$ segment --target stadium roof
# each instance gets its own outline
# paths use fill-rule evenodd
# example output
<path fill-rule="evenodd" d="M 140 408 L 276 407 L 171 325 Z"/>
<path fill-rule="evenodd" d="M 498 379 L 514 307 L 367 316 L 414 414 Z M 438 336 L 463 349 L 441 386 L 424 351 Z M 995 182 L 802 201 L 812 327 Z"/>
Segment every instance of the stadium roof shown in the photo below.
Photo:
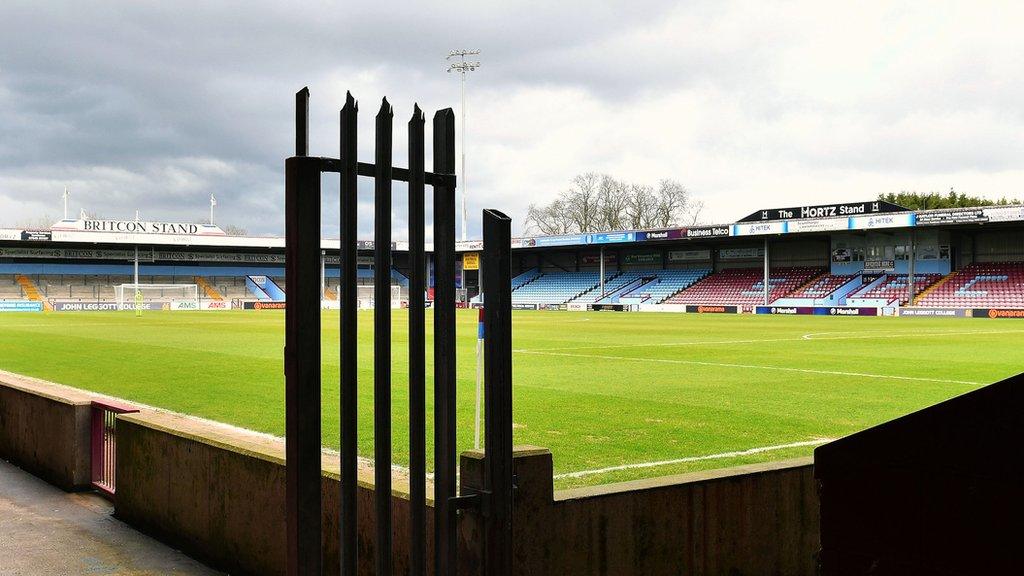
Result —
<path fill-rule="evenodd" d="M 674 240 L 691 240 L 773 236 L 807 233 L 858 231 L 951 225 L 1024 222 L 1024 206 L 1019 205 L 913 211 L 880 201 L 861 202 L 761 210 L 731 224 L 705 225 L 659 229 L 586 233 L 515 238 L 511 241 L 513 248 L 534 248 L 636 244 Z M 284 249 L 285 237 L 228 236 L 217 226 L 162 222 L 102 220 L 62 220 L 47 230 L 0 229 L 0 241 L 16 241 L 52 243 L 144 245 L 204 248 L 239 248 Z M 481 239 L 456 242 L 457 251 L 473 251 L 482 249 Z M 339 250 L 340 240 L 323 239 L 321 245 L 324 250 Z M 399 251 L 408 251 L 408 242 L 392 242 L 392 249 Z M 373 249 L 373 241 L 359 241 L 359 249 Z"/>

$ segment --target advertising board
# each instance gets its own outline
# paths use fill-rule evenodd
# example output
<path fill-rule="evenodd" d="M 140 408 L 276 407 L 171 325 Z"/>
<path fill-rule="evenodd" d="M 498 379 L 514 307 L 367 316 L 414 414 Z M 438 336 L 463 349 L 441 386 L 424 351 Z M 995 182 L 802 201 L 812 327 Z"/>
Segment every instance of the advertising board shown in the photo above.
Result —
<path fill-rule="evenodd" d="M 707 261 L 711 259 L 711 251 L 707 249 L 703 250 L 686 250 L 668 251 L 668 261 L 672 262 L 693 261 Z"/>
<path fill-rule="evenodd" d="M 0 312 L 41 312 L 43 309 L 43 303 L 39 301 L 8 301 L 0 300 Z"/>
<path fill-rule="evenodd" d="M 737 306 L 729 305 L 686 305 L 685 312 L 690 313 L 707 314 L 711 313 L 716 314 L 734 314 L 739 313 L 739 309 Z"/>
<path fill-rule="evenodd" d="M 786 222 L 779 222 L 764 222 L 735 224 L 733 227 L 733 236 L 747 236 L 776 234 L 782 234 L 786 232 Z"/>
<path fill-rule="evenodd" d="M 1024 309 L 998 308 L 985 308 L 981 309 L 972 309 L 972 316 L 976 318 L 987 318 L 991 319 L 1010 318 L 1024 319 Z"/>
<path fill-rule="evenodd" d="M 242 303 L 242 308 L 248 310 L 284 310 L 286 307 L 286 301 L 247 301 Z"/>
<path fill-rule="evenodd" d="M 898 316 L 917 317 L 965 317 L 969 316 L 969 310 L 960 308 L 939 308 L 906 307 L 898 309 Z"/>
<path fill-rule="evenodd" d="M 53 300 L 52 304 L 54 311 L 117 311 L 118 307 L 117 303 L 112 301 L 88 301 L 66 300 Z M 171 310 L 171 302 L 143 301 L 141 304 L 141 310 Z M 135 310 L 135 302 L 127 303 L 129 310 Z"/>
<path fill-rule="evenodd" d="M 887 214 L 871 216 L 854 217 L 850 219 L 850 229 L 878 229 L 902 227 L 911 227 L 915 225 L 915 215 L 912 213 L 905 213 L 901 214 Z"/>
<path fill-rule="evenodd" d="M 756 314 L 789 315 L 816 315 L 839 316 L 879 316 L 878 308 L 872 307 L 816 307 L 794 306 L 758 306 L 754 308 Z"/>

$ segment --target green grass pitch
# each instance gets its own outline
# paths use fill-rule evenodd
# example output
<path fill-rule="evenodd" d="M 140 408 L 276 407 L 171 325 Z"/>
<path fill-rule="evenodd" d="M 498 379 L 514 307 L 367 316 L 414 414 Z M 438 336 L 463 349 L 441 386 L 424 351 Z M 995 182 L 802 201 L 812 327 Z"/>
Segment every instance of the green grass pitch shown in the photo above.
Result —
<path fill-rule="evenodd" d="M 1011 320 L 799 317 L 625 313 L 516 312 L 514 316 L 514 435 L 516 443 L 545 446 L 553 450 L 558 487 L 588 485 L 809 455 L 816 440 L 839 437 L 1015 374 L 1024 366 L 1024 325 Z M 228 312 L 149 312 L 137 319 L 130 313 L 0 314 L 0 368 L 277 435 L 284 434 L 282 353 L 284 314 L 279 311 L 236 311 Z M 459 450 L 472 448 L 477 311 L 467 310 L 458 314 L 459 388 Z M 393 370 L 394 457 L 398 464 L 407 463 L 407 314 L 394 312 Z M 323 443 L 338 447 L 338 312 L 323 313 Z M 372 317 L 367 311 L 360 314 L 360 453 L 372 456 Z"/>

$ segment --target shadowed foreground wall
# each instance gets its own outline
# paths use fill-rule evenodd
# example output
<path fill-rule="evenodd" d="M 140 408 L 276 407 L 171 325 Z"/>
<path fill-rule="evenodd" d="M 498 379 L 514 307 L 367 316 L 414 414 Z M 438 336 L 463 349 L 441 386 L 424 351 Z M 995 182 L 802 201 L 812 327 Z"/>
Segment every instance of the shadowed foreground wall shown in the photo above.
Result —
<path fill-rule="evenodd" d="M 812 575 L 818 539 L 818 501 L 810 458 L 558 492 L 553 492 L 552 455 L 544 448 L 520 447 L 515 450 L 514 547 L 515 574 L 545 576 Z M 235 574 L 277 575 L 285 572 L 284 441 L 278 438 L 165 412 L 146 410 L 117 417 L 116 514 L 122 519 L 217 567 Z M 68 489 L 89 483 L 89 395 L 62 386 L 33 382 L 32 386 L 7 384 L 0 373 L 0 457 L 8 458 Z M 338 573 L 338 455 L 323 455 L 323 548 L 325 573 Z M 358 537 L 360 575 L 373 574 L 372 471 L 360 470 Z M 407 483 L 396 480 L 393 494 L 395 574 L 407 574 L 409 542 Z M 479 512 L 465 512 L 459 523 L 459 562 L 461 575 L 478 575 L 481 546 Z M 467 452 L 461 460 L 462 490 L 464 494 L 482 485 L 482 460 L 480 452 Z M 428 510 L 427 558 L 432 559 L 432 505 Z"/>
<path fill-rule="evenodd" d="M 89 489 L 91 482 L 90 453 L 90 424 L 91 396 L 68 389 L 59 389 L 37 381 L 0 372 L 0 456 L 65 490 Z"/>
<path fill-rule="evenodd" d="M 818 502 L 811 458 L 807 458 L 557 492 L 552 491 L 552 454 L 544 448 L 522 447 L 516 449 L 515 466 L 518 487 L 513 514 L 515 573 L 535 575 L 652 576 L 708 575 L 739 576 L 787 574 L 815 575 L 815 555 L 819 546 Z M 462 456 L 463 493 L 480 486 L 482 476 L 482 454 L 472 451 Z M 462 526 L 466 539 L 479 531 L 478 518 L 469 517 Z"/>
<path fill-rule="evenodd" d="M 284 441 L 172 414 L 147 412 L 118 417 L 116 516 L 179 547 L 185 551 L 232 573 L 276 575 L 285 573 L 285 488 Z M 324 573 L 339 573 L 339 463 L 337 455 L 323 455 L 323 497 Z M 358 538 L 360 574 L 372 575 L 374 546 L 373 497 L 370 471 L 360 471 Z M 395 573 L 407 573 L 409 545 L 407 485 L 397 481 L 393 499 L 393 528 Z M 428 529 L 428 557 L 432 557 L 432 529 Z M 432 506 L 427 513 L 428 526 L 432 526 Z"/>

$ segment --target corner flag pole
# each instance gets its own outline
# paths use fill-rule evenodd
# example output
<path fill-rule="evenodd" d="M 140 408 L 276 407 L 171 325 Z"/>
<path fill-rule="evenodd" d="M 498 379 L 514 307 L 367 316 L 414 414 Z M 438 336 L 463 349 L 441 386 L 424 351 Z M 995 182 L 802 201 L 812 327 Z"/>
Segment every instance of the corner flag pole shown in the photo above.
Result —
<path fill-rule="evenodd" d="M 482 379 L 483 358 L 482 360 L 483 346 L 485 337 L 484 320 L 484 307 L 479 308 L 478 323 L 478 334 L 476 350 L 476 375 L 474 435 L 474 449 L 480 449 L 481 413 Z"/>

